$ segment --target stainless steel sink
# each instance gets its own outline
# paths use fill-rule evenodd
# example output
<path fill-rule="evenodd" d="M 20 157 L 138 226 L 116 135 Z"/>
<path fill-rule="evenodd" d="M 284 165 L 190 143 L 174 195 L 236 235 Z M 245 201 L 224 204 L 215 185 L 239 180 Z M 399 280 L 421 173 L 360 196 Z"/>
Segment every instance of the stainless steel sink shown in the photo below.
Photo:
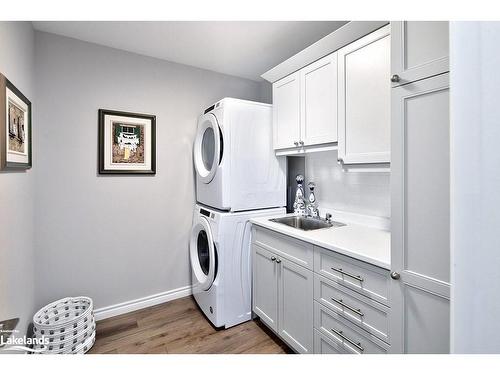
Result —
<path fill-rule="evenodd" d="M 298 229 L 306 231 L 328 228 L 333 227 L 340 227 L 346 225 L 342 223 L 315 218 L 302 216 L 287 216 L 282 218 L 269 219 L 270 221 L 282 224 Z"/>

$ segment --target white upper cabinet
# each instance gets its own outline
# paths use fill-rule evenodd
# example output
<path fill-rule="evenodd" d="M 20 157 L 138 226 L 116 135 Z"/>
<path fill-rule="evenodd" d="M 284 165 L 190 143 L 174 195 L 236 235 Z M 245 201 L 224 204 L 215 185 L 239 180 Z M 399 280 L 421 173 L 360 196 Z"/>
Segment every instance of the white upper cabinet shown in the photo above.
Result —
<path fill-rule="evenodd" d="M 300 139 L 300 95 L 299 90 L 300 84 L 299 71 L 278 81 L 273 84 L 273 141 L 274 149 L 284 149 L 298 146 Z"/>
<path fill-rule="evenodd" d="M 274 147 L 277 152 L 291 154 L 315 150 L 315 146 L 321 146 L 321 150 L 327 147 L 333 148 L 332 144 L 337 141 L 337 60 L 335 52 L 278 81 L 273 84 L 273 113 Z"/>
<path fill-rule="evenodd" d="M 327 143 L 337 142 L 337 54 L 333 53 L 300 70 L 301 90 L 301 140 L 305 146 Z"/>
<path fill-rule="evenodd" d="M 392 66 L 391 79 L 393 86 L 397 86 L 449 71 L 449 23 L 445 21 L 400 21 L 396 22 L 391 22 L 392 54 Z"/>
<path fill-rule="evenodd" d="M 338 158 L 345 164 L 390 163 L 390 71 L 391 41 L 390 26 L 388 25 L 338 50 Z"/>

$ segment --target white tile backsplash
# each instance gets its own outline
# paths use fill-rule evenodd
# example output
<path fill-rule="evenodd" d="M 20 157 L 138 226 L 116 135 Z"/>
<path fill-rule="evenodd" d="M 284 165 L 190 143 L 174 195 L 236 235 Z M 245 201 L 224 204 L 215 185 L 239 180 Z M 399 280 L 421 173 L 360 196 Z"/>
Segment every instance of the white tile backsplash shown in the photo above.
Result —
<path fill-rule="evenodd" d="M 337 161 L 337 151 L 309 153 L 305 157 L 305 169 L 307 182 L 312 181 L 316 182 L 316 197 L 320 207 L 322 216 L 326 209 L 348 212 L 363 215 L 390 218 L 390 172 L 370 172 L 344 171 Z M 307 187 L 306 195 L 310 194 Z"/>

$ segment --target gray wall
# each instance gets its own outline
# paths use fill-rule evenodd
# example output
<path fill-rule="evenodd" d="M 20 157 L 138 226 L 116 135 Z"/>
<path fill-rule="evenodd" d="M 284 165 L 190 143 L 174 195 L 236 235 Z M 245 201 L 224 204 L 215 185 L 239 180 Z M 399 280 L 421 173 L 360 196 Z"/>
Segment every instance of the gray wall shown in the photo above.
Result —
<path fill-rule="evenodd" d="M 451 353 L 500 353 L 500 301 L 498 294 L 500 283 L 500 257 L 498 231 L 500 227 L 500 154 L 499 150 L 500 128 L 498 121 L 500 117 L 499 96 L 500 76 L 494 73 L 500 64 L 500 22 L 452 22 L 450 27 L 451 117 L 451 263 Z"/>
<path fill-rule="evenodd" d="M 34 204 L 33 200 L 34 186 L 34 171 L 38 167 L 35 161 L 34 169 L 26 172 L 0 172 L 0 320 L 20 317 L 20 323 L 18 329 L 22 337 L 34 312 L 34 280 L 33 276 L 34 258 L 33 246 L 34 242 Z M 30 22 L 0 22 L 0 71 L 26 96 L 33 102 L 34 90 L 33 74 L 34 70 L 34 33 Z"/>
<path fill-rule="evenodd" d="M 316 197 L 320 206 L 320 211 L 325 212 L 325 208 L 359 214 L 379 217 L 390 218 L 390 172 L 359 172 L 351 171 L 345 172 L 337 162 L 337 151 L 312 153 L 305 156 L 305 161 L 306 177 L 307 181 L 315 181 L 317 188 L 317 192 Z M 306 187 L 306 195 L 308 195 L 308 190 Z"/>
<path fill-rule="evenodd" d="M 197 116 L 208 106 L 224 96 L 255 100 L 259 99 L 262 89 L 259 83 L 129 53 L 50 34 L 36 32 L 36 76 L 37 100 L 35 144 L 37 151 L 36 221 L 37 267 L 36 293 L 38 305 L 68 295 L 87 295 L 92 297 L 97 308 L 190 285 L 188 242 L 195 199 L 192 159 L 192 145 L 195 134 Z M 99 108 L 149 113 L 157 115 L 157 174 L 153 177 L 105 177 L 96 175 L 97 157 L 97 112 Z"/>

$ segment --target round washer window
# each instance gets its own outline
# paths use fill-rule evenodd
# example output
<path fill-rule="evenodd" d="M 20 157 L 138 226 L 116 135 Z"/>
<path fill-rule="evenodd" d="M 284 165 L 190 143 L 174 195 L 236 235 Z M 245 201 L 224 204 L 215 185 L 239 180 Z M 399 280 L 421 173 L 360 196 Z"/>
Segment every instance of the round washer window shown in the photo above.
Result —
<path fill-rule="evenodd" d="M 210 258 L 209 253 L 209 248 L 208 237 L 205 231 L 201 230 L 198 235 L 197 242 L 198 259 L 202 270 L 205 275 L 208 275 L 209 271 Z"/>
<path fill-rule="evenodd" d="M 213 165 L 215 156 L 215 137 L 213 129 L 210 127 L 204 131 L 201 148 L 203 149 L 201 151 L 203 163 L 206 169 L 210 171 Z"/>

